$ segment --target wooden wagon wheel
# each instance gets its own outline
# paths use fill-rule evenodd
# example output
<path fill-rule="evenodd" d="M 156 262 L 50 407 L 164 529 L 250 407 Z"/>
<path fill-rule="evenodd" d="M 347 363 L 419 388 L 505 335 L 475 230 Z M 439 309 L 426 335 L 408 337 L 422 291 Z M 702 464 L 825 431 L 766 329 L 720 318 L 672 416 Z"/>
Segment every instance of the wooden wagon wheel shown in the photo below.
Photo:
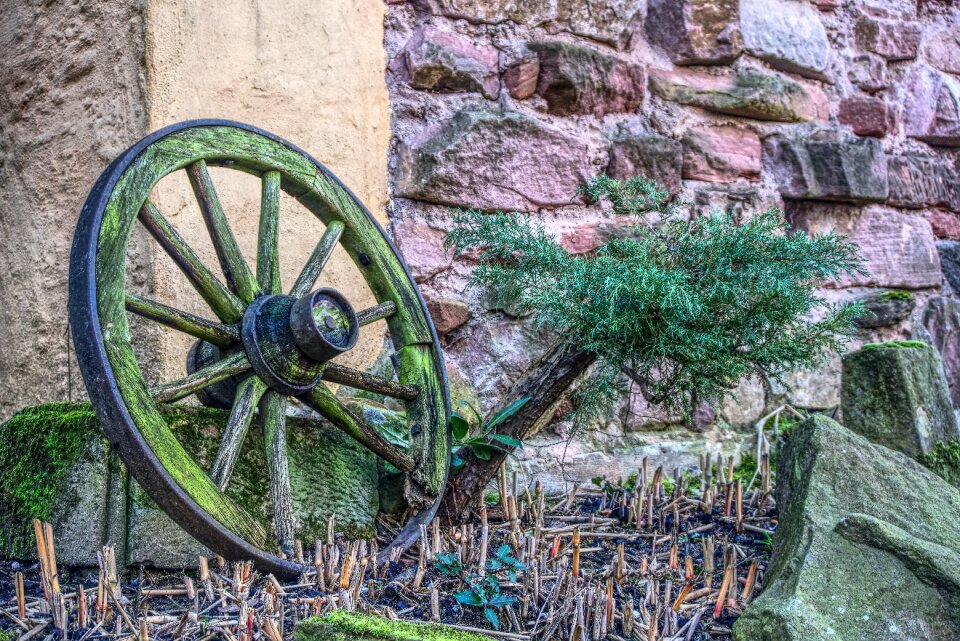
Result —
<path fill-rule="evenodd" d="M 247 125 L 225 121 L 194 121 L 174 125 L 148 136 L 117 158 L 98 179 L 82 210 L 71 254 L 69 300 L 73 337 L 84 380 L 106 434 L 147 494 L 192 536 L 228 559 L 253 559 L 262 570 L 290 576 L 303 568 L 289 559 L 296 533 L 286 460 L 285 421 L 288 400 L 295 397 L 405 474 L 405 495 L 414 513 L 390 547 L 409 545 L 435 513 L 445 485 L 450 455 L 449 403 L 445 373 L 436 334 L 420 293 L 394 246 L 359 200 L 316 160 L 280 138 Z M 138 219 L 173 260 L 216 317 L 213 321 L 125 291 L 126 251 L 132 229 Z M 144 380 L 131 343 L 127 311 L 196 337 L 186 377 L 150 388 Z M 242 256 L 207 172 L 207 165 L 227 167 L 261 177 L 262 190 L 256 267 L 252 271 Z M 204 403 L 231 407 L 219 451 L 211 469 L 202 469 L 184 449 L 162 417 L 158 406 L 200 392 Z M 205 265 L 149 198 L 160 178 L 185 169 L 196 195 L 226 282 Z M 225 494 L 241 443 L 254 419 L 262 423 L 273 508 L 272 533 Z M 279 192 L 293 196 L 327 226 L 291 290 L 282 293 L 279 273 Z M 393 396 L 405 405 L 410 443 L 408 450 L 394 445 L 333 393 L 326 381 Z M 364 325 L 385 318 L 396 353 L 398 381 L 341 366 L 331 359 L 353 347 Z M 341 293 L 327 288 L 313 290 L 317 277 L 338 243 L 351 257 L 379 304 L 356 313 Z"/>

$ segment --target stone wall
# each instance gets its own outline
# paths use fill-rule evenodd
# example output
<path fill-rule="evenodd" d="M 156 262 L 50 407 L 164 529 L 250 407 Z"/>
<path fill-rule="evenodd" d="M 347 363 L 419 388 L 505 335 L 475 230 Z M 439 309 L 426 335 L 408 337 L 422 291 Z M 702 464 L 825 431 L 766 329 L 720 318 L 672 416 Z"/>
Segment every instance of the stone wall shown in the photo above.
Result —
<path fill-rule="evenodd" d="M 960 9 L 945 1 L 877 0 L 646 0 L 416 0 L 390 2 L 385 34 L 394 134 L 390 160 L 393 232 L 432 309 L 454 382 L 475 392 L 485 404 L 494 403 L 538 353 L 547 337 L 464 285 L 473 265 L 446 256 L 441 245 L 455 207 L 532 212 L 574 253 L 587 253 L 620 230 L 599 208 L 588 205 L 575 194 L 585 179 L 603 172 L 619 177 L 645 174 L 680 192 L 700 213 L 719 207 L 745 215 L 770 207 L 782 208 L 797 228 L 813 231 L 837 230 L 861 244 L 871 275 L 823 285 L 832 302 L 865 297 L 874 311 L 851 347 L 879 339 L 921 337 L 941 348 L 956 403 L 960 398 L 960 302 L 960 180 Z M 626 400 L 599 430 L 567 448 L 552 431 L 527 447 L 528 468 L 556 482 L 561 452 L 568 454 L 566 472 L 578 476 L 629 474 L 644 454 L 657 459 L 712 450 L 736 451 L 748 425 L 784 402 L 806 409 L 830 409 L 839 404 L 839 358 L 817 370 L 792 374 L 790 388 L 760 380 L 745 381 L 712 420 L 689 428 L 647 406 L 637 393 Z"/>

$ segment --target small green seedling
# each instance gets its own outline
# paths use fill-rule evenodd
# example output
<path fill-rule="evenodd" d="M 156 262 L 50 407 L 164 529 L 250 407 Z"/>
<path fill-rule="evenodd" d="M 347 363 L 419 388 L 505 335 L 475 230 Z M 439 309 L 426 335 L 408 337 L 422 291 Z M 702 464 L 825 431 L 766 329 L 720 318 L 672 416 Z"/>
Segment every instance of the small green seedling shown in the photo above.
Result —
<path fill-rule="evenodd" d="M 456 553 L 451 552 L 449 553 L 436 553 L 435 566 L 440 573 L 447 576 L 459 576 L 463 570 L 462 564 Z"/>
<path fill-rule="evenodd" d="M 503 543 L 496 551 L 493 557 L 487 560 L 486 568 L 489 572 L 496 573 L 503 571 L 507 572 L 511 582 L 515 582 L 517 578 L 517 573 L 526 569 L 525 565 L 513 556 L 509 545 Z"/>
<path fill-rule="evenodd" d="M 513 605 L 518 601 L 514 596 L 501 594 L 499 580 L 492 574 L 480 579 L 471 580 L 468 585 L 468 589 L 455 593 L 454 598 L 463 605 L 482 608 L 485 617 L 495 629 L 500 630 L 498 610 L 505 607 Z"/>

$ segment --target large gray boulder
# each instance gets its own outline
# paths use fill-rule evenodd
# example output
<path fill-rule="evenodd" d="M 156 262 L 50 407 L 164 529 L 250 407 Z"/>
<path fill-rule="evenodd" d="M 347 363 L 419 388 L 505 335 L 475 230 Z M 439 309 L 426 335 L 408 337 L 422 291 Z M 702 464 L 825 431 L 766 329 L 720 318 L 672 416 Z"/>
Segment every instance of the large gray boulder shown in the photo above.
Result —
<path fill-rule="evenodd" d="M 794 429 L 778 461 L 777 498 L 780 520 L 762 592 L 733 627 L 736 641 L 953 641 L 960 638 L 960 502 L 960 492 L 909 457 L 869 441 L 824 416 L 815 416 Z"/>
<path fill-rule="evenodd" d="M 930 452 L 937 442 L 960 437 L 956 416 L 951 401 L 940 355 L 935 348 L 919 341 L 896 341 L 869 345 L 844 356 L 841 389 L 841 407 L 844 423 L 847 427 L 877 443 L 901 451 L 914 458 Z"/>

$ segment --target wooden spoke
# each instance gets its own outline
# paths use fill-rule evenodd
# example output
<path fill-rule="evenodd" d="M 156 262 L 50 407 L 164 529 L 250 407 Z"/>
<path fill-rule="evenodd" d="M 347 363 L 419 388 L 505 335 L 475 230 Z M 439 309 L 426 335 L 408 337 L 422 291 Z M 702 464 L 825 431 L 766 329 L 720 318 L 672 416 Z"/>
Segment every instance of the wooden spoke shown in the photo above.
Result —
<path fill-rule="evenodd" d="M 345 227 L 341 221 L 331 221 L 327 227 L 291 290 L 290 295 L 299 298 L 311 291 L 324 266 L 329 259 Z"/>
<path fill-rule="evenodd" d="M 185 275 L 218 318 L 227 323 L 234 323 L 241 320 L 246 305 L 234 294 L 204 265 L 200 259 L 151 201 L 147 199 L 139 213 L 139 219 Z"/>
<path fill-rule="evenodd" d="M 262 182 L 261 208 L 259 226 L 257 261 L 256 265 L 258 282 L 263 291 L 269 294 L 282 294 L 279 257 L 279 205 L 281 176 L 279 171 L 268 171 L 263 175 Z"/>
<path fill-rule="evenodd" d="M 388 301 L 363 310 L 357 313 L 357 318 L 359 326 L 364 326 L 393 315 L 396 311 L 396 304 L 392 301 Z"/>
<path fill-rule="evenodd" d="M 412 457 L 389 442 L 372 426 L 363 419 L 357 416 L 338 399 L 324 384 L 320 383 L 300 399 L 328 419 L 336 426 L 386 461 L 405 472 L 412 472 L 416 466 Z"/>
<path fill-rule="evenodd" d="M 211 180 L 205 161 L 199 160 L 187 168 L 187 173 L 229 287 L 244 301 L 249 304 L 260 292 L 259 286 L 242 255 L 234 235 L 229 225 Z"/>
<path fill-rule="evenodd" d="M 156 402 L 174 402 L 208 386 L 249 370 L 251 366 L 245 354 L 240 351 L 178 380 L 150 388 L 149 392 Z"/>
<path fill-rule="evenodd" d="M 241 340 L 238 325 L 226 325 L 207 320 L 198 316 L 162 304 L 153 300 L 126 293 L 125 298 L 125 305 L 127 310 L 149 319 L 221 347 L 227 347 L 233 343 Z"/>
<path fill-rule="evenodd" d="M 382 377 L 358 370 L 332 363 L 327 364 L 322 375 L 323 380 L 363 390 L 386 395 L 391 397 L 410 401 L 416 399 L 419 393 L 418 389 L 411 385 L 404 385 L 390 381 Z"/>
<path fill-rule="evenodd" d="M 254 375 L 247 378 L 238 385 L 235 399 L 220 447 L 211 469 L 211 478 L 222 492 L 226 489 L 243 442 L 253 417 L 254 411 L 267 389 L 266 384 L 258 377 Z"/>
<path fill-rule="evenodd" d="M 272 500 L 274 530 L 281 548 L 288 558 L 292 558 L 295 543 L 296 527 L 289 476 L 285 423 L 287 401 L 285 397 L 274 391 L 268 391 L 261 402 L 260 409 L 260 419 L 264 434 Z"/>

